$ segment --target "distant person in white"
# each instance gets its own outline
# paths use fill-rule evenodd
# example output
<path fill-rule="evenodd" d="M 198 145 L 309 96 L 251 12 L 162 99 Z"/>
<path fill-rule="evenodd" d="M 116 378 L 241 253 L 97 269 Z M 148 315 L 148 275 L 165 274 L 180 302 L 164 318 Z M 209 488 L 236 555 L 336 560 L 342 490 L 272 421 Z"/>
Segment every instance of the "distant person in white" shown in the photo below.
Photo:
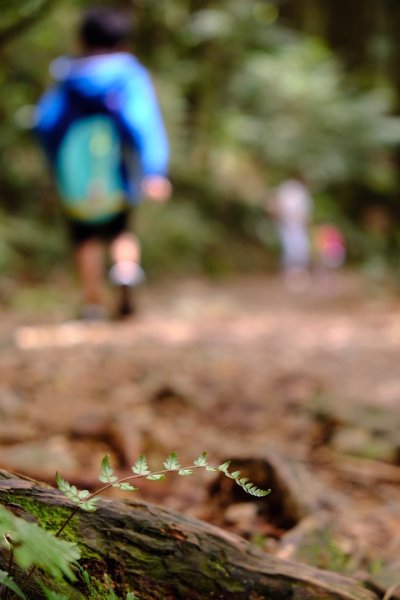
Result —
<path fill-rule="evenodd" d="M 273 195 L 270 211 L 277 223 L 277 227 L 281 249 L 281 262 L 284 273 L 289 283 L 293 284 L 293 288 L 301 288 L 307 283 L 311 258 L 311 247 L 309 229 L 312 213 L 312 199 L 309 191 L 302 179 L 288 179 L 277 187 Z"/>

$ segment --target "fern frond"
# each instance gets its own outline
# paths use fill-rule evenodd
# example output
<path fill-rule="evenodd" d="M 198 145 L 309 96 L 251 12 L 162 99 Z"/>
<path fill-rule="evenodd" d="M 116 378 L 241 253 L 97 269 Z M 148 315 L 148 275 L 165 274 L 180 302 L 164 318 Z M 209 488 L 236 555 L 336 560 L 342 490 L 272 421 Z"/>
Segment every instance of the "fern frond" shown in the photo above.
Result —
<path fill-rule="evenodd" d="M 0 585 L 5 587 L 12 591 L 17 597 L 26 600 L 26 596 L 25 595 L 18 585 L 10 575 L 7 571 L 0 570 Z"/>
<path fill-rule="evenodd" d="M 147 462 L 147 460 L 144 454 L 141 454 L 138 458 L 135 463 L 132 467 L 132 471 L 136 474 L 141 475 L 148 475 L 150 472 Z"/>
<path fill-rule="evenodd" d="M 194 461 L 194 465 L 198 467 L 206 467 L 208 464 L 207 459 L 207 455 L 205 451 L 203 451 L 198 458 Z"/>
<path fill-rule="evenodd" d="M 120 489 L 124 491 L 135 491 L 139 489 L 140 488 L 135 487 L 130 484 L 126 482 L 118 482 L 113 484 L 112 483 L 112 487 Z"/>
<path fill-rule="evenodd" d="M 256 497 L 265 497 L 271 493 L 271 489 L 265 490 L 259 488 L 254 484 L 246 478 L 242 478 L 240 479 L 236 479 L 236 483 L 248 494 Z"/>
<path fill-rule="evenodd" d="M 178 475 L 183 476 L 188 476 L 192 474 L 193 473 L 193 469 L 181 469 L 178 471 Z"/>
<path fill-rule="evenodd" d="M 70 500 L 76 504 L 81 505 L 84 499 L 89 496 L 90 492 L 86 490 L 79 491 L 75 485 L 71 485 L 68 481 L 64 480 L 57 471 L 55 479 L 58 489 Z"/>
<path fill-rule="evenodd" d="M 171 471 L 178 470 L 182 467 L 181 466 L 178 460 L 176 452 L 171 452 L 164 463 L 164 465 L 166 469 Z"/>
<path fill-rule="evenodd" d="M 116 481 L 117 481 L 118 477 L 115 476 L 109 460 L 109 456 L 107 453 L 103 458 L 101 464 L 101 469 L 100 474 L 98 478 L 102 483 L 112 483 Z"/>

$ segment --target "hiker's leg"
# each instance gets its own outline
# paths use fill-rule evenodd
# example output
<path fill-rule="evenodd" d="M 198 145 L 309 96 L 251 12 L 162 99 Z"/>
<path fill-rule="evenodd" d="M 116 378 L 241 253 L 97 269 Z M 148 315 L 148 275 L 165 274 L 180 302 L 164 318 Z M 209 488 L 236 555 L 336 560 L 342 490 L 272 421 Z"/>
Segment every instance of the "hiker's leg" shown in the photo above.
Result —
<path fill-rule="evenodd" d="M 132 233 L 124 232 L 120 234 L 112 241 L 110 249 L 111 259 L 113 264 L 128 261 L 128 262 L 139 263 L 140 261 L 140 245 L 138 240 Z"/>
<path fill-rule="evenodd" d="M 82 287 L 83 297 L 84 304 L 93 304 L 101 305 L 103 297 L 103 247 L 101 241 L 97 239 L 88 239 L 78 245 L 75 249 L 75 260 Z"/>
<path fill-rule="evenodd" d="M 126 232 L 121 232 L 113 241 L 110 248 L 111 259 L 113 264 L 110 271 L 110 279 L 119 289 L 116 310 L 116 317 L 121 318 L 129 316 L 136 312 L 133 293 L 133 288 L 143 282 L 144 274 L 142 269 L 139 263 L 140 259 L 140 245 L 138 240 L 133 234 Z"/>

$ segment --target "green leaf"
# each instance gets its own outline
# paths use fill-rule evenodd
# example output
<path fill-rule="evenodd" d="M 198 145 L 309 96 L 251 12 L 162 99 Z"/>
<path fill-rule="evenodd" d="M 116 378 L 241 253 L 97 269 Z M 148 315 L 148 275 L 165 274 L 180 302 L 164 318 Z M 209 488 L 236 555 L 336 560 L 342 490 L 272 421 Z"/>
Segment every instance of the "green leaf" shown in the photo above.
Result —
<path fill-rule="evenodd" d="M 70 500 L 75 503 L 80 505 L 82 502 L 82 496 L 80 495 L 82 492 L 85 493 L 88 491 L 84 489 L 81 493 L 74 484 L 72 485 L 67 481 L 62 478 L 58 472 L 57 472 L 55 477 L 57 486 L 60 491 Z M 87 496 L 90 493 L 86 494 Z"/>
<path fill-rule="evenodd" d="M 219 470 L 218 467 L 208 466 L 208 465 L 205 467 L 206 471 L 215 472 Z"/>
<path fill-rule="evenodd" d="M 135 487 L 130 484 L 126 482 L 121 482 L 123 483 L 117 483 L 113 484 L 113 487 L 118 488 L 125 491 L 134 491 L 140 489 L 136 487 Z"/>
<path fill-rule="evenodd" d="M 224 463 L 220 465 L 219 464 L 218 470 L 226 474 L 226 475 L 230 474 L 228 473 L 228 469 L 230 465 L 231 461 L 228 461 Z"/>
<path fill-rule="evenodd" d="M 247 493 L 256 497 L 264 497 L 271 493 L 271 489 L 265 490 L 259 488 L 254 484 L 247 479 L 249 478 L 242 478 L 240 479 L 236 479 L 236 483 Z"/>
<path fill-rule="evenodd" d="M 78 493 L 78 497 L 82 499 L 87 498 L 90 494 L 91 493 L 87 490 L 83 490 L 79 492 Z"/>
<path fill-rule="evenodd" d="M 182 467 L 181 466 L 178 460 L 176 452 L 171 452 L 164 463 L 165 468 L 172 471 L 174 470 L 178 470 Z"/>
<path fill-rule="evenodd" d="M 165 474 L 157 473 L 150 473 L 146 478 L 146 479 L 151 480 L 161 480 L 165 479 Z"/>
<path fill-rule="evenodd" d="M 145 455 L 141 454 L 136 461 L 132 469 L 133 472 L 139 475 L 148 475 L 150 472 Z"/>
<path fill-rule="evenodd" d="M 43 585 L 41 585 L 41 588 L 47 600 L 68 600 L 67 596 L 61 593 L 56 592 L 50 589 Z"/>
<path fill-rule="evenodd" d="M 192 474 L 193 472 L 193 470 L 191 469 L 180 469 L 178 472 L 179 475 L 182 476 L 187 476 Z"/>
<path fill-rule="evenodd" d="M 15 516 L 0 505 L 0 539 L 9 532 L 13 540 L 14 560 L 23 569 L 27 569 L 33 565 L 40 567 L 55 578 L 67 577 L 71 580 L 75 579 L 72 567 L 80 557 L 80 553 L 76 544 L 57 538 L 34 523 L 28 522 L 21 518 Z"/>
<path fill-rule="evenodd" d="M 241 473 L 240 471 L 235 471 L 231 473 L 230 476 L 232 479 L 237 480 L 239 477 Z"/>
<path fill-rule="evenodd" d="M 208 463 L 207 462 L 207 455 L 205 451 L 203 451 L 199 457 L 194 461 L 194 465 L 200 467 L 206 467 Z"/>
<path fill-rule="evenodd" d="M 81 509 L 88 512 L 92 512 L 96 511 L 97 507 L 96 504 L 98 500 L 97 496 L 96 498 L 90 498 L 89 500 L 85 501 L 81 501 L 80 505 L 79 505 Z"/>
<path fill-rule="evenodd" d="M 115 476 L 112 468 L 109 461 L 109 455 L 107 454 L 103 457 L 101 465 L 101 471 L 99 476 L 99 480 L 104 483 L 112 483 L 118 480 L 118 477 Z"/>
<path fill-rule="evenodd" d="M 26 597 L 20 588 L 17 584 L 9 574 L 8 572 L 0 570 L 0 585 L 7 587 L 9 589 L 14 592 L 16 596 L 25 600 L 26 600 Z"/>
<path fill-rule="evenodd" d="M 56 484 L 58 488 L 61 492 L 65 494 L 70 491 L 71 487 L 71 486 L 68 481 L 64 480 L 59 473 L 60 472 L 56 472 L 55 481 L 56 479 Z"/>

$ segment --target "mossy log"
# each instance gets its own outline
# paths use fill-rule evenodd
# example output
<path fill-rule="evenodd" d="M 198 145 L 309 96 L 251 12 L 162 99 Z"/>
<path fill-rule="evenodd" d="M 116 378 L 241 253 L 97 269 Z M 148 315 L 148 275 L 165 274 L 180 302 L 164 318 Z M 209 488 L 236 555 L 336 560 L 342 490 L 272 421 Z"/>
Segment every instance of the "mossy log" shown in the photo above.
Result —
<path fill-rule="evenodd" d="M 65 530 L 65 538 L 78 542 L 82 553 L 81 563 L 90 575 L 99 594 L 89 597 L 106 598 L 100 591 L 102 585 L 112 586 L 119 598 L 125 598 L 127 591 L 135 592 L 140 600 L 198 600 L 202 599 L 263 600 L 376 600 L 376 596 L 351 579 L 305 566 L 280 560 L 268 555 L 242 539 L 201 521 L 191 519 L 142 501 L 119 501 L 101 500 L 97 511 L 93 513 L 79 512 Z M 0 470 L 0 503 L 20 514 L 27 513 L 48 529 L 55 531 L 71 511 L 71 504 L 57 490 L 25 478 L 20 478 Z M 82 583 L 68 593 L 68 598 L 88 598 Z M 31 593 L 30 598 L 41 598 L 39 591 L 36 596 Z"/>

